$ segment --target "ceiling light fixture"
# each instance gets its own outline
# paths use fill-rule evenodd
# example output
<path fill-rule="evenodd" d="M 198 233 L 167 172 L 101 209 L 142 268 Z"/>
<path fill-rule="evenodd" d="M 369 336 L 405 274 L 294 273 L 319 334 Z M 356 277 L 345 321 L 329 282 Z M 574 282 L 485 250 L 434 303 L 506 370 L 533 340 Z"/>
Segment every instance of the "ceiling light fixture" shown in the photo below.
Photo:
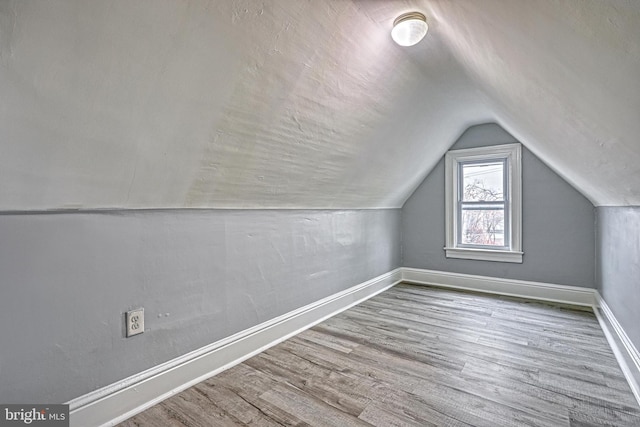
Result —
<path fill-rule="evenodd" d="M 423 39 L 429 29 L 426 21 L 426 17 L 421 13 L 417 12 L 410 12 L 402 15 L 395 19 L 391 33 L 392 38 L 399 46 L 413 46 Z"/>

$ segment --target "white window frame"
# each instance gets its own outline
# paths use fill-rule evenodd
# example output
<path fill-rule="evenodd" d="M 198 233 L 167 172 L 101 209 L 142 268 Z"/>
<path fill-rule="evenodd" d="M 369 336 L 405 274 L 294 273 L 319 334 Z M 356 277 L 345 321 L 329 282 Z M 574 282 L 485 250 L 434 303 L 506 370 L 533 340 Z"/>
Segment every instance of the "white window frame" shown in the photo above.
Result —
<path fill-rule="evenodd" d="M 522 189 L 521 166 L 521 143 L 509 144 L 465 149 L 448 151 L 445 156 L 445 205 L 446 239 L 445 253 L 447 258 L 453 258 L 518 263 L 522 263 L 523 254 L 522 249 Z M 503 248 L 474 247 L 469 245 L 462 245 L 458 242 L 459 214 L 459 181 L 460 177 L 459 168 L 462 163 L 492 161 L 506 161 L 506 184 L 505 228 L 505 237 L 508 241 Z"/>

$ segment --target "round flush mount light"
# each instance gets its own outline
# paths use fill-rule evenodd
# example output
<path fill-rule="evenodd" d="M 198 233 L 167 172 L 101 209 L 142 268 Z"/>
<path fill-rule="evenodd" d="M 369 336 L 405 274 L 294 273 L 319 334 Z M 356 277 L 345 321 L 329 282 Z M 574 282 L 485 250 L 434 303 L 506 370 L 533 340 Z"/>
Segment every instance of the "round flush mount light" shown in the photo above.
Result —
<path fill-rule="evenodd" d="M 410 12 L 399 16 L 394 22 L 391 34 L 392 39 L 400 46 L 413 46 L 423 39 L 429 29 L 426 21 L 426 17 L 421 13 L 417 12 Z"/>

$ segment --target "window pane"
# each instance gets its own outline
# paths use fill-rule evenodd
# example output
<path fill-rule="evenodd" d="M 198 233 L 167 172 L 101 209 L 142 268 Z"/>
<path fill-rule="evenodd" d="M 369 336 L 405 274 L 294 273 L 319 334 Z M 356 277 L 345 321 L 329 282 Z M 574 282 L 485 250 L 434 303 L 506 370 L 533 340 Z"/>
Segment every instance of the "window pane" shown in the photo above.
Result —
<path fill-rule="evenodd" d="M 463 209 L 461 217 L 461 244 L 468 245 L 504 246 L 504 209 Z"/>
<path fill-rule="evenodd" d="M 504 164 L 502 161 L 492 161 L 484 163 L 478 163 L 462 164 L 462 201 L 492 201 L 503 200 L 503 188 L 504 180 L 503 176 Z"/>

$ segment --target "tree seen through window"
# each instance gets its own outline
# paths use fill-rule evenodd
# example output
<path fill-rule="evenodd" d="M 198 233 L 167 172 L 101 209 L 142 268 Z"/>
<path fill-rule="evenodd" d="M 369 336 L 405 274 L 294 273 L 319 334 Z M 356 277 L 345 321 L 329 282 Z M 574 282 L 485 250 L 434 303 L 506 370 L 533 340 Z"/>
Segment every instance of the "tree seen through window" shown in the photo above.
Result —
<path fill-rule="evenodd" d="M 504 161 L 491 161 L 479 163 L 462 164 L 461 222 L 461 243 L 465 245 L 492 246 L 501 247 L 505 245 L 505 202 L 503 189 L 504 185 Z"/>

